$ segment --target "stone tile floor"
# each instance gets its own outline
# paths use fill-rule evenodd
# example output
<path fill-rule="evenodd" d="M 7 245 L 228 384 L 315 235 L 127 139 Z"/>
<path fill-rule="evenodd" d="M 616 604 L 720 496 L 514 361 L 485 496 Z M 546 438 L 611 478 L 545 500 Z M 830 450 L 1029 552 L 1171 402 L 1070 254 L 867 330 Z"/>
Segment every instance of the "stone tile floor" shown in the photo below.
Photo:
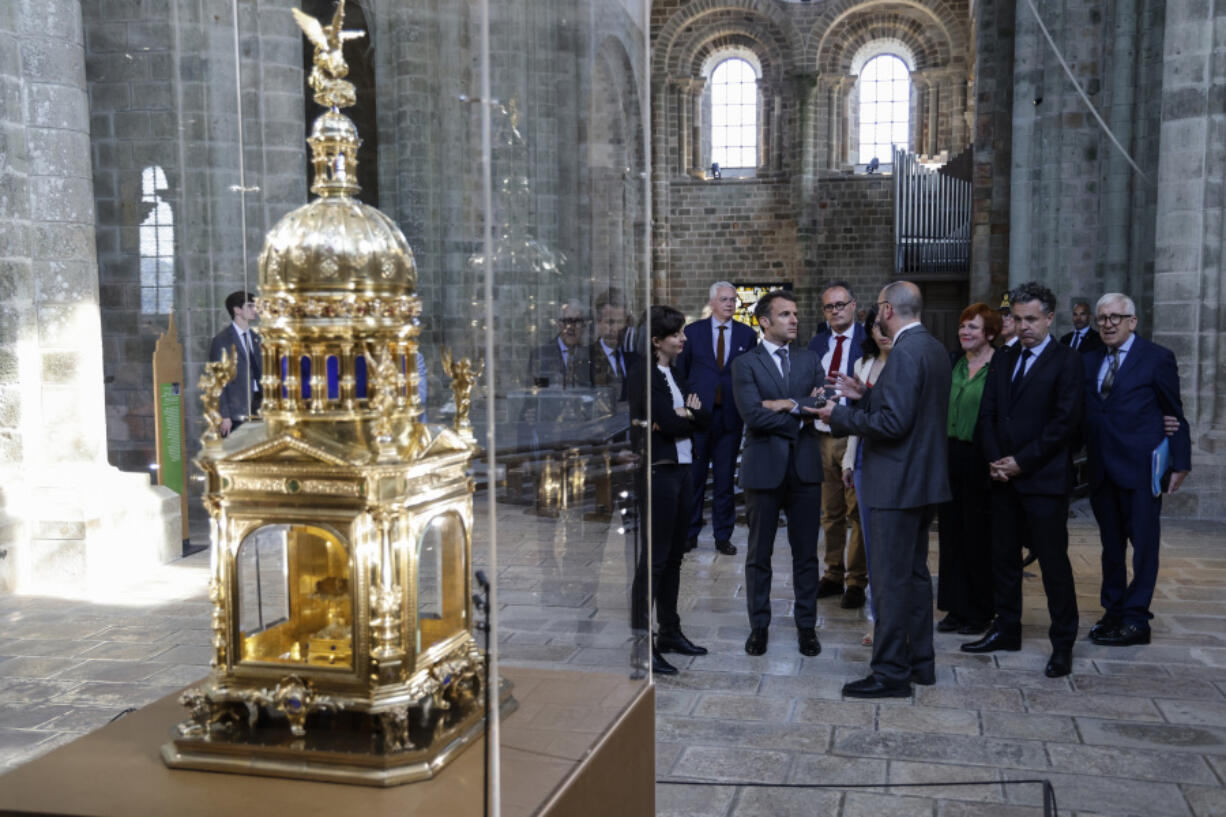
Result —
<path fill-rule="evenodd" d="M 1038 785 L 1010 785 L 1009 780 L 1044 778 L 1053 782 L 1060 815 L 1226 815 L 1226 529 L 1220 524 L 1167 520 L 1152 645 L 1112 650 L 1079 641 L 1071 678 L 1046 679 L 1046 613 L 1037 569 L 1027 579 L 1023 651 L 972 657 L 957 651 L 963 636 L 937 634 L 938 682 L 909 698 L 878 703 L 841 700 L 840 685 L 865 673 L 869 649 L 859 643 L 868 627 L 860 611 L 843 611 L 834 599 L 820 602 L 822 655 L 800 657 L 791 634 L 789 557 L 782 537 L 775 563 L 775 620 L 768 654 L 754 659 L 744 654 L 743 558 L 717 556 L 708 535 L 685 561 L 681 605 L 685 632 L 711 649 L 710 656 L 679 660 L 679 676 L 657 679 L 657 767 L 660 778 L 695 782 L 657 787 L 657 814 L 711 817 L 806 815 L 1022 816 L 1043 814 Z M 199 554 L 158 569 L 99 601 L 0 596 L 0 768 L 18 765 L 203 676 L 209 661 L 208 607 L 204 593 L 207 556 Z M 616 526 L 565 510 L 559 518 L 540 517 L 500 503 L 497 513 L 501 661 L 512 664 L 624 672 L 629 665 L 627 538 Z M 1079 502 L 1069 528 L 1084 632 L 1097 616 L 1098 533 L 1085 505 Z M 837 788 L 809 789 L 704 785 L 743 782 L 833 784 Z M 986 781 L 986 785 L 895 789 L 881 784 Z M 478 502 L 476 566 L 489 567 L 480 531 L 485 530 Z M 744 551 L 744 527 L 732 539 Z"/>

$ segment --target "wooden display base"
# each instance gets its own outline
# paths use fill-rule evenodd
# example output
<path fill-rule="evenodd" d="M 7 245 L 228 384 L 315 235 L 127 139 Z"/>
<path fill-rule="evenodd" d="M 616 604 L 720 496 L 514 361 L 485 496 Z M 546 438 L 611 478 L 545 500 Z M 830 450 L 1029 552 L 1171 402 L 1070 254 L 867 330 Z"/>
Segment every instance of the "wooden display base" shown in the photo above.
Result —
<path fill-rule="evenodd" d="M 76 817 L 207 817 L 269 813 L 307 817 L 354 813 L 369 817 L 416 815 L 479 817 L 483 812 L 483 741 L 477 741 L 433 779 L 388 789 L 174 769 L 164 766 L 159 751 L 185 713 L 173 694 L 0 777 L 0 815 L 72 815 Z M 654 688 L 619 675 L 504 667 L 503 675 L 512 682 L 520 708 L 501 723 L 501 809 L 503 815 L 617 817 L 654 814 Z"/>

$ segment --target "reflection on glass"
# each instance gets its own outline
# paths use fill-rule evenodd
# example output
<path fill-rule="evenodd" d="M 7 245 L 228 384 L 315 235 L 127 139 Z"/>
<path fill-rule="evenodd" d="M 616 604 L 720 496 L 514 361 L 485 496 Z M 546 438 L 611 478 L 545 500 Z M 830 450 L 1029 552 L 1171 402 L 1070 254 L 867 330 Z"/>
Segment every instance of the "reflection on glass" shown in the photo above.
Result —
<path fill-rule="evenodd" d="M 464 554 L 466 532 L 462 521 L 456 513 L 446 513 L 431 519 L 417 545 L 418 563 L 417 587 L 418 641 L 418 652 L 426 650 L 432 645 L 458 633 L 466 627 L 467 599 L 465 593 L 465 580 L 466 568 Z"/>
<path fill-rule="evenodd" d="M 352 595 L 349 555 L 339 536 L 322 528 L 303 525 L 268 525 L 260 528 L 245 537 L 237 552 L 235 562 L 239 612 L 239 636 L 241 661 L 352 667 Z"/>

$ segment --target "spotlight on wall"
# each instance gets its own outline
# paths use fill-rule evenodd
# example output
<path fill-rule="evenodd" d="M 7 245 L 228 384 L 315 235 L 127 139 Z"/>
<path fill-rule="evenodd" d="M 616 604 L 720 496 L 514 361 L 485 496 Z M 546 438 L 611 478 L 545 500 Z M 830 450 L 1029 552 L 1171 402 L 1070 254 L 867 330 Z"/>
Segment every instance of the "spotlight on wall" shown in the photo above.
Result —
<path fill-rule="evenodd" d="M 717 162 L 713 162 L 710 170 L 712 179 L 720 179 L 722 178 L 719 164 Z"/>
<path fill-rule="evenodd" d="M 1036 106 L 1040 105 L 1043 101 L 1043 97 L 1042 96 L 1038 96 L 1033 99 L 1033 104 Z"/>
<path fill-rule="evenodd" d="M 880 167 L 880 162 L 878 157 L 873 157 L 868 164 L 866 168 L 866 174 L 874 174 Z"/>

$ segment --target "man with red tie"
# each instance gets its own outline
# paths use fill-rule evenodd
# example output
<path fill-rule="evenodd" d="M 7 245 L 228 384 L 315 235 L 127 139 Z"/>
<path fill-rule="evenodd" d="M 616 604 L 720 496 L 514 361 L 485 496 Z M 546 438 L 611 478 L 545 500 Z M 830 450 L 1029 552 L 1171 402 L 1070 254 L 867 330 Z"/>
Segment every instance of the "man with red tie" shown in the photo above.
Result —
<path fill-rule="evenodd" d="M 712 409 L 712 421 L 708 431 L 694 433 L 691 476 L 692 512 L 686 550 L 694 549 L 703 524 L 703 510 L 708 470 L 712 472 L 713 490 L 711 519 L 717 552 L 734 556 L 737 551 L 730 541 L 736 518 L 733 491 L 734 472 L 743 429 L 743 421 L 732 398 L 731 366 L 733 359 L 757 346 L 757 336 L 752 328 L 733 319 L 738 301 L 735 287 L 728 281 L 713 283 L 709 290 L 710 317 L 691 323 L 684 328 L 686 344 L 676 363 L 682 376 L 698 396 L 702 405 Z"/>
<path fill-rule="evenodd" d="M 852 610 L 864 605 L 867 582 L 867 563 L 855 490 L 845 486 L 842 480 L 842 459 L 847 446 L 847 437 L 833 437 L 827 424 L 819 421 L 815 424 L 822 438 L 822 528 L 825 534 L 825 572 L 818 585 L 818 598 L 841 595 L 841 607 Z M 857 304 L 848 284 L 839 280 L 826 288 L 821 298 L 826 327 L 813 338 L 807 348 L 819 356 L 826 377 L 841 373 L 852 378 L 854 361 L 861 356 L 865 332 L 857 320 Z M 848 400 L 842 397 L 838 402 L 845 406 Z"/>

